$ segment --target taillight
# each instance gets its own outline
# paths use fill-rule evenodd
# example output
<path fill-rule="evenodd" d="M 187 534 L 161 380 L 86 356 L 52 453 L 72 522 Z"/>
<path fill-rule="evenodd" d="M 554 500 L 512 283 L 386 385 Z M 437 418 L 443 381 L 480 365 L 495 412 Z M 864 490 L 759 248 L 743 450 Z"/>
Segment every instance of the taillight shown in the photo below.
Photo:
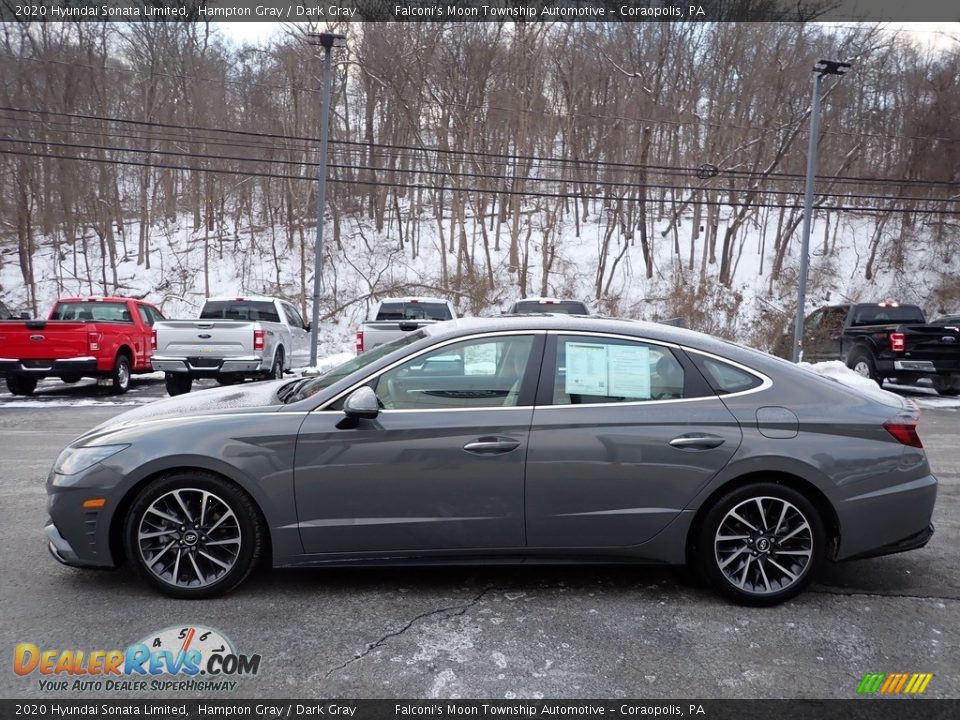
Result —
<path fill-rule="evenodd" d="M 356 335 L 355 346 L 356 351 L 358 354 L 364 351 L 364 342 L 363 331 L 357 331 Z"/>
<path fill-rule="evenodd" d="M 158 346 L 157 337 L 157 331 L 153 329 L 151 337 L 151 350 L 156 350 Z"/>
<path fill-rule="evenodd" d="M 263 350 L 265 346 L 265 331 L 261 330 L 254 330 L 253 343 L 253 350 Z"/>
<path fill-rule="evenodd" d="M 900 332 L 894 332 L 889 334 L 890 349 L 894 352 L 903 352 L 905 349 L 905 334 Z"/>
<path fill-rule="evenodd" d="M 900 443 L 911 447 L 922 448 L 923 446 L 917 431 L 917 422 L 889 421 L 883 424 L 884 429 Z"/>
<path fill-rule="evenodd" d="M 87 335 L 88 343 L 88 350 L 92 352 L 99 351 L 100 347 L 100 333 L 93 331 L 88 331 Z"/>

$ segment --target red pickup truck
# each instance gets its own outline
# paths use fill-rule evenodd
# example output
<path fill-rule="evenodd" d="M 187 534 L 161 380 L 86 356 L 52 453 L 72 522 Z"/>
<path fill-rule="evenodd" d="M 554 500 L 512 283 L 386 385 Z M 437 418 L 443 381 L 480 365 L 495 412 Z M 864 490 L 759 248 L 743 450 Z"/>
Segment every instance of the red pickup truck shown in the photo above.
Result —
<path fill-rule="evenodd" d="M 48 320 L 14 320 L 0 321 L 0 376 L 5 377 L 8 390 L 15 395 L 30 395 L 41 378 L 56 377 L 67 383 L 77 382 L 82 376 L 109 379 L 113 393 L 122 395 L 129 387 L 131 374 L 152 372 L 153 324 L 165 317 L 152 305 L 139 300 L 115 297 L 92 297 L 88 298 L 62 298 L 54 305 Z"/>

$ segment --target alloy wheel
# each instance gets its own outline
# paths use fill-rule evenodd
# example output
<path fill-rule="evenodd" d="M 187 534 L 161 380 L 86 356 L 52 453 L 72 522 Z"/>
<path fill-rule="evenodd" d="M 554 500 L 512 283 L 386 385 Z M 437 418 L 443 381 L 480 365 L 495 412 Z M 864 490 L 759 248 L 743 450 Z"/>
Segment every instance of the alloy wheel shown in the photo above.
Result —
<path fill-rule="evenodd" d="M 205 587 L 217 581 L 230 572 L 236 563 L 241 550 L 242 534 L 236 514 L 227 502 L 211 491 L 195 488 L 181 488 L 170 491 L 153 501 L 142 514 L 137 530 L 137 540 L 141 557 L 151 573 L 164 583 L 183 588 Z"/>
<path fill-rule="evenodd" d="M 814 551 L 813 530 L 807 517 L 793 504 L 781 498 L 766 496 L 759 496 L 744 500 L 728 511 L 720 523 L 714 538 L 714 555 L 718 568 L 729 584 L 748 594 L 765 595 L 782 592 L 802 579 L 809 568 Z"/>

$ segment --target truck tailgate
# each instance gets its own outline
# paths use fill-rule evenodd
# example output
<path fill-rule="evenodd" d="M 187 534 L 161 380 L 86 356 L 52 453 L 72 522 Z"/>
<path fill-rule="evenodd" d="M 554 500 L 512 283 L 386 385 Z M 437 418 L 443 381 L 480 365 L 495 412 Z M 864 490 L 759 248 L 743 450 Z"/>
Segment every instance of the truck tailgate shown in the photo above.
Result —
<path fill-rule="evenodd" d="M 939 364 L 951 362 L 957 363 L 956 367 L 960 370 L 960 330 L 953 327 L 925 326 L 907 326 L 905 336 L 905 356 L 909 358 L 915 353 L 917 359 L 931 360 Z"/>
<path fill-rule="evenodd" d="M 0 357 L 22 360 L 46 360 L 90 356 L 87 331 L 97 331 L 96 324 L 74 321 L 59 321 L 31 320 L 29 321 L 0 321 Z"/>
<path fill-rule="evenodd" d="M 159 322 L 154 325 L 157 335 L 157 348 L 154 355 L 173 357 L 201 357 L 205 356 L 218 358 L 249 357 L 253 354 L 253 337 L 256 323 L 244 321 L 220 320 L 176 320 Z"/>
<path fill-rule="evenodd" d="M 363 333 L 364 343 L 364 351 L 369 350 L 398 338 L 407 333 L 438 322 L 433 320 L 394 320 L 390 321 L 369 321 L 362 324 L 360 328 Z"/>

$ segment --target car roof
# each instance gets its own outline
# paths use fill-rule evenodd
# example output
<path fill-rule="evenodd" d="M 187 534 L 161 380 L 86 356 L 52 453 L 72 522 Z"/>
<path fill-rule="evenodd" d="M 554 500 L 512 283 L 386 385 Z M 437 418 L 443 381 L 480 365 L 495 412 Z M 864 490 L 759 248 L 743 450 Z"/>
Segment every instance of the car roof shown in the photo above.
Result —
<path fill-rule="evenodd" d="M 385 298 L 380 301 L 381 304 L 386 303 L 403 303 L 407 302 L 426 303 L 439 303 L 446 304 L 450 301 L 442 298 L 419 296 L 409 296 L 405 297 L 397 297 Z"/>
<path fill-rule="evenodd" d="M 557 313 L 533 313 L 490 317 L 470 317 L 433 324 L 423 330 L 432 337 L 443 335 L 452 337 L 486 332 L 535 330 L 549 330 L 579 332 L 592 332 L 633 335 L 644 338 L 716 351 L 726 347 L 741 347 L 699 332 L 653 322 L 640 320 Z"/>
<path fill-rule="evenodd" d="M 276 298 L 267 296 L 253 295 L 231 295 L 227 296 L 218 296 L 206 298 L 205 302 L 235 302 L 240 301 L 263 302 L 274 302 L 274 300 L 283 300 L 280 298 Z"/>
<path fill-rule="evenodd" d="M 151 304 L 147 301 L 134 298 L 130 298 L 114 296 L 89 296 L 85 297 L 69 297 L 59 298 L 56 303 L 79 302 L 102 302 L 125 303 L 131 300 L 138 303 Z"/>

